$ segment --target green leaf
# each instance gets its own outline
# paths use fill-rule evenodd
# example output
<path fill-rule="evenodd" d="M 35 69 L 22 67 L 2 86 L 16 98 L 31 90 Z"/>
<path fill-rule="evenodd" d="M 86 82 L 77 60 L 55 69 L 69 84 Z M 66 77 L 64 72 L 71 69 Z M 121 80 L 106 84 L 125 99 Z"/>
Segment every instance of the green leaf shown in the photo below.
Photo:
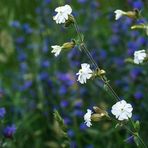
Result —
<path fill-rule="evenodd" d="M 140 122 L 138 120 L 134 123 L 134 127 L 137 133 L 140 129 Z"/>
<path fill-rule="evenodd" d="M 137 136 L 134 136 L 134 140 L 137 146 L 137 148 L 140 144 L 140 142 Z"/>

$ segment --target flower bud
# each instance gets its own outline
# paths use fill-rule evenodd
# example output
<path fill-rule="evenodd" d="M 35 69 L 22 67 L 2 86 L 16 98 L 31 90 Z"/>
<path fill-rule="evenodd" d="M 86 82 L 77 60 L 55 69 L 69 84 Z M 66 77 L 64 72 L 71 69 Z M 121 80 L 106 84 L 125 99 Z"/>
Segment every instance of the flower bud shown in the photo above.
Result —
<path fill-rule="evenodd" d="M 94 106 L 93 109 L 95 112 L 95 113 L 107 115 L 109 114 L 104 110 L 96 106 Z"/>
<path fill-rule="evenodd" d="M 104 115 L 105 114 L 92 114 L 91 117 L 92 121 L 100 121 L 101 119 Z"/>
<path fill-rule="evenodd" d="M 62 46 L 63 49 L 71 49 L 75 47 L 75 41 L 73 40 L 70 42 L 64 43 Z"/>
<path fill-rule="evenodd" d="M 124 15 L 130 18 L 137 19 L 140 17 L 140 11 L 137 9 L 132 10 L 134 11 L 127 11 Z"/>
<path fill-rule="evenodd" d="M 106 75 L 104 74 L 106 73 L 105 70 L 101 69 L 102 70 L 97 69 L 97 75 L 100 76 Z"/>
<path fill-rule="evenodd" d="M 68 15 L 68 20 L 66 20 L 65 25 L 63 26 L 68 27 L 72 24 L 74 24 L 74 20 L 75 20 L 73 16 L 74 15 Z"/>

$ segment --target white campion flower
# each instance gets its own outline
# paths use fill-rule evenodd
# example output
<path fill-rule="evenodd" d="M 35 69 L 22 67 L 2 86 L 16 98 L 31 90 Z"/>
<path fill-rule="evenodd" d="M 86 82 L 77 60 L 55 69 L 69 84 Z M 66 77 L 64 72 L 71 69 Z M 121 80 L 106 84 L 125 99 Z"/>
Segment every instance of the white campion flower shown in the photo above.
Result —
<path fill-rule="evenodd" d="M 135 51 L 134 54 L 134 62 L 135 64 L 139 64 L 143 62 L 143 61 L 146 57 L 147 56 L 145 50 L 138 50 L 140 51 Z"/>
<path fill-rule="evenodd" d="M 113 115 L 115 115 L 116 118 L 121 121 L 123 120 L 127 120 L 132 117 L 132 112 L 133 108 L 131 104 L 128 103 L 124 100 L 118 102 L 112 106 L 112 110 L 111 111 Z"/>
<path fill-rule="evenodd" d="M 53 20 L 55 20 L 57 24 L 65 23 L 66 20 L 68 20 L 68 16 L 72 13 L 72 8 L 68 5 L 64 5 L 66 6 L 61 6 L 56 8 L 55 11 L 56 12 L 58 13 L 53 17 Z"/>
<path fill-rule="evenodd" d="M 81 68 L 78 73 L 75 74 L 78 75 L 78 80 L 76 81 L 78 81 L 82 84 L 86 83 L 86 80 L 91 78 L 93 72 L 90 68 L 90 65 L 86 63 L 82 63 L 84 64 L 81 64 Z"/>
<path fill-rule="evenodd" d="M 55 53 L 53 54 L 57 57 L 60 53 L 63 47 L 64 46 L 53 45 L 55 46 L 50 46 L 54 49 L 50 52 L 53 53 Z"/>
<path fill-rule="evenodd" d="M 117 20 L 122 17 L 122 16 L 126 14 L 127 13 L 121 10 L 116 10 L 114 11 L 115 15 L 115 20 Z"/>
<path fill-rule="evenodd" d="M 84 118 L 85 122 L 84 122 L 89 128 L 92 124 L 91 121 L 91 117 L 92 111 L 89 109 L 87 109 L 87 112 L 84 116 Z"/>

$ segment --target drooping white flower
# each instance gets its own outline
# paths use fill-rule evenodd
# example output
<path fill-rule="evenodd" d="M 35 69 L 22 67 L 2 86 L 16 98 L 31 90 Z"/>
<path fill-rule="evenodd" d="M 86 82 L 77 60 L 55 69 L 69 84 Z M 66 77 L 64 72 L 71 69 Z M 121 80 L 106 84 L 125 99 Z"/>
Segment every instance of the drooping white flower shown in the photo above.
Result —
<path fill-rule="evenodd" d="M 50 46 L 54 49 L 50 52 L 53 53 L 55 53 L 53 54 L 57 57 L 60 53 L 63 47 L 62 46 L 54 45 L 55 46 Z"/>
<path fill-rule="evenodd" d="M 61 6 L 56 8 L 55 11 L 56 12 L 58 13 L 53 17 L 53 20 L 55 20 L 57 24 L 65 23 L 66 20 L 68 20 L 68 16 L 72 13 L 72 8 L 68 5 L 64 5 L 66 6 Z"/>
<path fill-rule="evenodd" d="M 117 20 L 122 17 L 122 16 L 126 14 L 127 13 L 121 10 L 116 10 L 114 11 L 115 15 L 115 20 Z"/>
<path fill-rule="evenodd" d="M 112 110 L 111 111 L 113 115 L 115 115 L 116 118 L 121 121 L 123 120 L 127 120 L 132 117 L 132 109 L 133 111 L 132 105 L 128 103 L 124 100 L 118 102 L 112 106 Z"/>
<path fill-rule="evenodd" d="M 92 111 L 89 109 L 87 109 L 87 112 L 84 116 L 84 118 L 85 122 L 84 122 L 89 128 L 92 124 L 91 121 L 91 117 Z"/>
<path fill-rule="evenodd" d="M 91 78 L 93 72 L 90 68 L 90 65 L 86 63 L 82 63 L 84 64 L 81 64 L 81 68 L 78 73 L 75 74 L 78 75 L 78 80 L 76 81 L 78 81 L 82 84 L 86 83 L 86 80 Z"/>
<path fill-rule="evenodd" d="M 140 51 L 135 51 L 134 54 L 134 62 L 135 64 L 139 64 L 143 62 L 143 61 L 146 57 L 147 56 L 145 50 L 138 50 Z"/>

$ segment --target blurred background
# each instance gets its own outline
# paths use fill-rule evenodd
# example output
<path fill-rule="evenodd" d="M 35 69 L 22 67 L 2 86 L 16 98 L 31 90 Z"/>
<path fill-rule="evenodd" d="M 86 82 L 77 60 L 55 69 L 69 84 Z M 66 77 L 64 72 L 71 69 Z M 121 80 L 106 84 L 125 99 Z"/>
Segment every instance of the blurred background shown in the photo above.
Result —
<path fill-rule="evenodd" d="M 148 20 L 146 19 L 137 21 L 124 17 L 116 22 L 114 12 L 117 9 L 128 11 L 137 8 L 141 10 L 144 17 L 148 18 L 148 0 L 142 0 L 64 0 L 1 0 L 0 4 L 0 96 L 0 143 L 3 147 L 12 148 L 59 148 L 63 146 L 64 142 L 62 138 L 60 130 L 53 117 L 53 111 L 56 109 L 64 120 L 66 126 L 71 148 L 129 148 L 136 147 L 130 134 L 123 130 L 115 129 L 115 124 L 109 121 L 101 121 L 93 124 L 92 128 L 87 128 L 84 124 L 83 117 L 86 112 L 87 108 L 91 109 L 95 105 L 103 107 L 109 111 L 111 107 L 115 102 L 114 98 L 104 90 L 102 82 L 97 82 L 93 80 L 84 85 L 80 85 L 77 81 L 76 73 L 78 72 L 81 63 L 85 62 L 90 63 L 88 58 L 76 48 L 73 49 L 68 52 L 62 52 L 56 59 L 51 52 L 51 45 L 60 45 L 77 37 L 73 27 L 65 28 L 61 25 L 57 25 L 52 18 L 55 14 L 54 9 L 61 5 L 69 4 L 73 9 L 73 13 L 77 20 L 81 31 L 84 35 L 91 53 L 98 65 L 106 71 L 111 84 L 120 97 L 133 104 L 134 109 L 133 120 L 138 120 L 142 123 L 140 132 L 145 141 L 147 140 L 148 130 L 148 93 L 148 69 L 147 65 L 136 65 L 124 62 L 126 58 L 133 58 L 133 54 L 135 50 L 147 49 L 148 45 L 148 38 L 143 30 L 131 30 L 130 26 L 136 23 Z"/>

